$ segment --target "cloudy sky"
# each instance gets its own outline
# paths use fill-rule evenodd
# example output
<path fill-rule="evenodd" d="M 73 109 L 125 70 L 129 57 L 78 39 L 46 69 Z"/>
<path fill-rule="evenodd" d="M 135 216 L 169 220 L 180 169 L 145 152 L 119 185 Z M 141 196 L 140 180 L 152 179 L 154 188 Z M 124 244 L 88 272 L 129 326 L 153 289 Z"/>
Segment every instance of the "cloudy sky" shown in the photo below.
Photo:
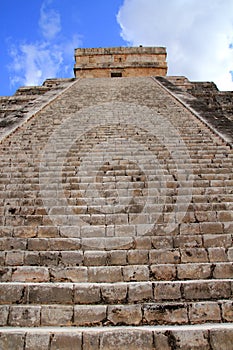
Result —
<path fill-rule="evenodd" d="M 18 87 L 24 85 L 39 85 L 47 78 L 56 77 L 73 77 L 73 60 L 74 48 L 81 47 L 138 46 L 167 46 L 169 75 L 183 75 L 191 80 L 214 81 L 220 90 L 233 90 L 232 74 L 233 70 L 233 0 L 84 0 L 0 0 L 0 95 L 12 95 Z"/>

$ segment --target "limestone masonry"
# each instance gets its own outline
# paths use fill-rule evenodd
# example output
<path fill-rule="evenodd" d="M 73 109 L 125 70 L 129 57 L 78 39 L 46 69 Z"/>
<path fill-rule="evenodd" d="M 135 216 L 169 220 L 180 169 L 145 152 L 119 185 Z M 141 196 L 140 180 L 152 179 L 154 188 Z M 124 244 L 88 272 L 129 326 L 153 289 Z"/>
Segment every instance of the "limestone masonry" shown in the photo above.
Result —
<path fill-rule="evenodd" d="M 167 77 L 166 50 L 162 48 L 141 48 L 75 49 L 75 79 L 47 79 L 41 87 L 22 87 L 12 97 L 0 97 L 0 173 L 0 350 L 7 350 L 114 350 L 221 350 L 233 350 L 233 171 L 233 143 L 232 92 L 218 92 L 214 83 L 191 83 L 186 77 Z"/>
<path fill-rule="evenodd" d="M 154 76 L 158 75 L 161 76 L 165 76 L 167 72 L 166 53 L 166 49 L 162 47 L 121 47 L 117 48 L 103 48 L 81 49 L 75 49 L 75 60 L 76 62 L 74 68 L 75 77 L 87 78 L 102 77 L 121 77 Z"/>

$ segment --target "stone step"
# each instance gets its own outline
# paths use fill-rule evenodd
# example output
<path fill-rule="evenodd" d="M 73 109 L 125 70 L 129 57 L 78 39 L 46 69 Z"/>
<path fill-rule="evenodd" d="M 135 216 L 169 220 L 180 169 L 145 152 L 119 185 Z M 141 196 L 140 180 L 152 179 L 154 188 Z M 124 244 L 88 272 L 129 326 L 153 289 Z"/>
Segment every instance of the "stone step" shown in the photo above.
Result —
<path fill-rule="evenodd" d="M 8 327 L 44 327 L 49 326 L 60 327 L 69 326 L 74 327 L 89 326 L 114 326 L 123 325 L 128 326 L 151 325 L 181 325 L 200 324 L 210 322 L 233 322 L 232 309 L 232 301 L 221 301 L 213 302 L 208 301 L 202 302 L 178 303 L 174 302 L 170 303 L 155 303 L 132 304 L 124 305 L 120 304 L 114 305 L 61 305 L 9 305 L 0 306 L 1 322 L 1 326 Z"/>
<path fill-rule="evenodd" d="M 232 349 L 233 337 L 233 325 L 229 323 L 210 323 L 199 325 L 186 325 L 142 326 L 88 327 L 49 327 L 2 327 L 0 331 L 0 348 L 6 350 L 59 350 L 69 350 L 73 349 L 82 350 L 133 350 L 137 349 L 144 350 L 173 350 L 177 348 L 184 350 L 198 349 L 203 350 L 228 350 Z"/>
<path fill-rule="evenodd" d="M 150 303 L 167 303 L 174 302 L 178 303 L 205 302 L 215 302 L 224 299 L 232 313 L 233 286 L 231 279 L 204 280 L 206 279 L 183 281 L 162 281 L 150 282 L 147 280 L 143 282 L 132 282 L 127 277 L 125 282 L 114 282 L 113 279 L 107 283 L 102 282 L 100 277 L 99 281 L 77 283 L 63 282 L 44 282 L 38 283 L 20 282 L 7 283 L 2 282 L 0 285 L 0 304 L 3 305 L 39 305 L 55 304 L 70 305 L 117 304 L 137 304 L 145 302 Z"/>
<path fill-rule="evenodd" d="M 45 266 L 2 266 L 0 269 L 0 278 L 1 282 L 47 282 L 51 281 L 56 282 L 60 282 L 64 281 L 69 282 L 110 282 L 137 281 L 147 281 L 170 280 L 180 280 L 184 279 L 188 280 L 192 279 L 209 278 L 215 278 L 213 279 L 223 278 L 227 279 L 232 277 L 232 263 L 226 263 L 202 264 L 194 263 L 192 276 L 192 263 L 176 265 L 176 261 L 172 263 L 164 264 L 160 262 L 149 265 L 127 265 L 97 266 L 53 266 L 49 267 Z"/>
<path fill-rule="evenodd" d="M 198 262 L 213 262 L 208 258 L 213 254 L 207 249 L 214 248 L 226 248 L 230 262 L 232 258 L 232 238 L 231 233 L 232 227 L 232 223 L 224 223 L 227 226 L 207 223 L 197 224 L 188 224 L 181 224 L 180 235 L 169 233 L 159 234 L 159 226 L 151 236 L 145 236 L 111 237 L 96 237 L 87 238 L 71 237 L 77 230 L 76 226 L 61 227 L 60 232 L 65 236 L 65 228 L 67 231 L 65 237 L 58 237 L 60 231 L 52 226 L 39 227 L 38 237 L 34 237 L 37 233 L 34 227 L 22 227 L 14 228 L 14 237 L 10 237 L 12 233 L 9 227 L 5 227 L 0 231 L 4 237 L 0 238 L 0 252 L 9 251 L 78 251 L 82 251 L 95 250 L 99 251 L 124 250 L 136 249 L 143 250 L 148 250 L 152 249 L 151 253 L 152 259 L 157 260 L 162 254 L 166 255 L 164 259 L 167 259 L 172 254 L 178 256 L 177 262 L 189 262 L 187 257 L 196 255 L 197 259 L 204 260 Z M 223 227 L 226 231 L 229 224 L 229 233 L 224 233 Z M 126 233 L 130 231 L 125 225 Z M 20 239 L 20 234 L 25 237 Z"/>
<path fill-rule="evenodd" d="M 92 266 L 115 266 L 146 265 L 151 268 L 151 272 L 153 276 L 160 276 L 159 271 L 160 269 L 165 276 L 172 274 L 173 278 L 182 279 L 198 278 L 203 275 L 206 278 L 219 278 L 222 273 L 222 278 L 230 278 L 233 274 L 233 248 L 215 247 L 209 247 L 208 249 L 188 247 L 184 249 L 177 249 L 173 248 L 169 249 L 135 249 L 123 250 L 117 249 L 108 251 L 102 250 L 97 251 L 93 250 L 81 250 L 77 251 L 73 250 L 61 250 L 33 251 L 15 250 L 0 252 L 0 267 L 17 268 L 21 266 L 34 266 L 57 267 L 61 268 L 83 266 L 89 267 Z M 164 239 L 164 245 L 166 242 L 170 243 L 168 239 Z"/>

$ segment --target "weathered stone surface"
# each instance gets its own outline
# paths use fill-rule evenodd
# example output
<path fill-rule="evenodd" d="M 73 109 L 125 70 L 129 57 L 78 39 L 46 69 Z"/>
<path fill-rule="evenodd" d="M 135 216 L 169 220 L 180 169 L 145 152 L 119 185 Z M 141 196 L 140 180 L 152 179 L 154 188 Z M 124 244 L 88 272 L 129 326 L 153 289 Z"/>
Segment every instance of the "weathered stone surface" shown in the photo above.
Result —
<path fill-rule="evenodd" d="M 55 305 L 43 306 L 42 304 L 41 311 L 41 325 L 44 326 L 69 326 L 72 324 L 73 312 L 73 307 L 69 306 Z"/>
<path fill-rule="evenodd" d="M 175 343 L 175 347 L 179 348 L 183 350 L 196 350 L 200 349 L 204 350 L 208 350 L 210 349 L 208 341 L 208 332 L 206 331 L 202 331 L 188 330 L 187 332 L 185 331 L 175 331 L 167 332 L 167 334 L 171 339 L 171 334 Z"/>
<path fill-rule="evenodd" d="M 8 304 L 23 303 L 25 300 L 24 291 L 25 293 L 25 286 L 21 284 L 21 285 L 4 284 L 0 284 L 0 304 Z"/>
<path fill-rule="evenodd" d="M 37 350 L 35 349 L 47 350 L 49 349 L 50 339 L 50 334 L 31 333 L 27 333 L 26 337 L 26 341 L 25 350 Z"/>
<path fill-rule="evenodd" d="M 158 284 L 155 284 L 154 287 L 154 297 L 155 301 L 170 300 L 177 300 L 181 298 L 181 284 L 179 283 L 162 283 Z"/>
<path fill-rule="evenodd" d="M 122 280 L 122 276 L 121 267 L 115 266 L 117 267 L 90 267 L 88 270 L 88 274 L 89 282 L 105 282 L 107 283 L 118 282 Z"/>
<path fill-rule="evenodd" d="M 220 350 L 218 349 L 224 350 L 228 350 L 232 348 L 233 340 L 233 331 L 231 330 L 219 330 L 215 329 L 217 330 L 210 330 L 210 343 L 213 350 Z"/>
<path fill-rule="evenodd" d="M 215 281 L 202 283 L 197 282 L 190 284 L 188 284 L 184 283 L 183 285 L 184 295 L 186 299 L 194 300 L 199 299 L 206 299 L 229 298 L 231 294 L 230 282 L 219 282 Z"/>
<path fill-rule="evenodd" d="M 155 331 L 154 334 L 154 338 L 155 350 L 161 350 L 159 349 L 167 350 L 171 350 L 172 348 L 170 344 L 171 343 L 169 337 L 163 333 L 158 331 Z"/>
<path fill-rule="evenodd" d="M 89 306 L 79 305 L 74 307 L 74 324 L 77 326 L 101 325 L 104 321 L 106 318 L 107 309 L 106 306 L 102 305 L 97 305 Z"/>
<path fill-rule="evenodd" d="M 41 349 L 73 348 L 109 349 L 143 349 L 208 348 L 210 330 L 202 331 L 198 323 L 219 323 L 232 322 L 232 215 L 232 166 L 233 154 L 226 142 L 207 128 L 187 106 L 180 103 L 172 93 L 160 86 L 156 78 L 100 79 L 79 79 L 59 96 L 53 88 L 53 99 L 47 97 L 48 104 L 41 109 L 39 101 L 33 116 L 1 142 L 0 197 L 0 279 L 3 283 L 0 287 L 0 325 L 4 327 L 25 326 L 34 327 Z M 25 335 L 22 348 L 33 348 L 36 339 L 31 328 Z M 64 335 L 64 328 L 50 330 L 50 338 L 44 337 L 46 329 L 35 329 L 39 326 L 73 326 Z M 188 331 L 174 333 L 169 326 L 188 325 Z M 86 328 L 77 330 L 76 326 L 93 326 L 85 337 Z M 165 328 L 145 327 L 148 325 L 169 325 Z M 82 332 L 82 342 L 73 336 Z M 49 146 L 50 135 L 57 135 Z M 194 334 L 190 324 L 198 325 Z M 44 180 L 45 192 L 40 188 Z M 58 173 L 62 176 L 60 187 Z M 12 106 L 18 99 L 13 98 Z"/>
<path fill-rule="evenodd" d="M 57 285 L 48 285 L 50 286 L 42 285 L 29 285 L 28 288 L 28 301 L 32 304 L 55 304 L 53 303 L 62 304 L 72 304 L 73 300 L 73 285 L 65 285 L 59 284 Z"/>
<path fill-rule="evenodd" d="M 182 304 L 164 304 L 156 305 L 151 304 L 153 305 L 147 305 L 144 310 L 144 317 L 148 324 L 154 324 L 152 325 L 161 324 L 187 324 L 188 322 L 187 306 L 186 306 Z"/>
<path fill-rule="evenodd" d="M 20 267 L 16 268 L 12 275 L 12 281 L 17 282 L 17 281 L 24 282 L 46 282 L 50 280 L 48 269 L 47 269 L 43 267 Z"/>
<path fill-rule="evenodd" d="M 153 298 L 153 287 L 152 283 L 148 283 L 134 283 L 129 285 L 128 290 L 128 302 L 131 303 L 138 302 L 151 301 Z"/>
<path fill-rule="evenodd" d="M 101 286 L 101 293 L 104 303 L 113 304 L 123 303 L 126 299 L 127 295 L 127 285 L 125 284 L 118 284 L 110 285 L 112 284 L 109 284 Z M 130 301 L 130 296 L 129 299 Z"/>
<path fill-rule="evenodd" d="M 67 268 L 62 268 L 50 269 L 51 276 L 51 280 L 54 282 L 59 282 L 63 281 L 68 282 L 88 282 L 88 271 L 86 267 L 65 267 Z"/>
<path fill-rule="evenodd" d="M 119 325 L 123 324 L 128 325 L 139 325 L 142 320 L 142 313 L 141 306 L 139 305 L 123 305 L 111 306 L 111 304 L 108 308 L 108 314 L 107 316 L 109 321 L 115 325 Z"/>
<path fill-rule="evenodd" d="M 9 313 L 9 306 L 4 305 L 3 307 L 1 304 L 0 309 L 0 326 L 7 326 L 8 317 Z"/>
<path fill-rule="evenodd" d="M 136 266 L 132 265 L 133 266 L 125 266 L 123 269 L 123 275 L 124 281 L 145 281 L 149 280 L 149 270 L 147 266 L 139 266 L 141 265 Z"/>
<path fill-rule="evenodd" d="M 75 334 L 62 332 L 58 334 L 54 334 L 52 337 L 50 350 L 64 350 L 81 349 L 82 345 L 82 336 L 81 332 L 75 332 Z"/>
<path fill-rule="evenodd" d="M 124 331 L 118 331 L 115 330 L 104 333 L 100 338 L 100 350 L 133 350 L 137 349 L 144 350 L 153 350 L 153 338 L 151 332 L 147 331 L 134 330 L 130 330 L 126 332 Z"/>
<path fill-rule="evenodd" d="M 221 322 L 221 313 L 220 308 L 218 304 L 213 302 L 207 302 L 205 303 L 192 303 L 189 307 L 189 315 L 190 321 L 192 324 L 197 323 L 211 322 L 215 321 L 216 322 Z"/>
<path fill-rule="evenodd" d="M 189 264 L 181 264 L 177 266 L 177 273 L 178 279 L 182 280 L 183 279 L 206 279 L 210 278 L 211 274 L 211 265 L 202 263 L 201 264 L 193 263 L 191 265 Z"/>
<path fill-rule="evenodd" d="M 151 273 L 153 277 L 154 280 L 175 280 L 176 278 L 176 266 L 175 266 L 171 264 L 161 264 L 159 265 L 151 265 L 150 267 Z"/>
<path fill-rule="evenodd" d="M 0 349 L 3 350 L 13 349 L 16 350 L 22 350 L 24 346 L 25 336 L 25 334 L 21 332 L 9 333 L 5 333 L 5 334 L 0 332 Z"/>
<path fill-rule="evenodd" d="M 233 303 L 230 299 L 229 301 L 225 301 L 221 303 L 222 309 L 222 316 L 224 321 L 229 322 L 233 322 Z"/>
<path fill-rule="evenodd" d="M 100 349 L 99 345 L 100 337 L 100 333 L 98 332 L 84 332 L 83 335 L 83 348 L 87 350 L 98 350 Z"/>
<path fill-rule="evenodd" d="M 75 285 L 74 290 L 74 303 L 77 304 L 91 304 L 98 303 L 101 301 L 100 286 L 99 286 L 95 284 L 81 284 L 79 285 Z"/>
<path fill-rule="evenodd" d="M 41 310 L 40 306 L 29 306 L 31 307 L 25 306 L 11 306 L 10 308 L 9 321 L 8 321 L 10 326 L 29 327 L 35 327 L 40 325 L 40 310 Z"/>

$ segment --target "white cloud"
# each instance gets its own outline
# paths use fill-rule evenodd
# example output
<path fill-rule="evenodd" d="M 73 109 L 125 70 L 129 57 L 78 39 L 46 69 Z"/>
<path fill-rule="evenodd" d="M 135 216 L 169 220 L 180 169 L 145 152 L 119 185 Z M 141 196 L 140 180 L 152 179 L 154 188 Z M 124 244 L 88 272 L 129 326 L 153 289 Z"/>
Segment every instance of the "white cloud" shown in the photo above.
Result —
<path fill-rule="evenodd" d="M 53 9 L 49 8 L 51 1 L 46 1 L 41 5 L 40 16 L 39 25 L 43 35 L 47 40 L 51 40 L 55 38 L 57 34 L 61 31 L 61 24 L 60 15 L 58 12 Z"/>
<path fill-rule="evenodd" d="M 42 40 L 34 42 L 8 43 L 9 47 L 9 53 L 12 59 L 9 69 L 11 74 L 10 81 L 12 87 L 16 85 L 40 85 L 45 79 L 49 78 L 62 77 L 67 75 L 72 76 L 72 68 L 73 70 L 72 58 L 74 54 L 74 48 L 80 46 L 81 40 L 79 35 L 75 34 L 69 39 L 59 34 L 62 30 L 61 26 L 60 15 L 54 9 L 47 7 L 52 4 L 52 0 L 45 0 L 41 7 L 40 16 L 38 25 L 42 35 Z"/>
<path fill-rule="evenodd" d="M 184 75 L 191 80 L 213 81 L 218 85 L 219 89 L 226 90 L 233 90 L 233 85 L 231 73 L 233 69 L 233 50 L 230 46 L 233 42 L 233 0 L 125 0 L 118 13 L 117 18 L 122 30 L 121 35 L 126 42 L 130 45 L 163 46 L 167 47 L 168 59 L 168 75 Z"/>

